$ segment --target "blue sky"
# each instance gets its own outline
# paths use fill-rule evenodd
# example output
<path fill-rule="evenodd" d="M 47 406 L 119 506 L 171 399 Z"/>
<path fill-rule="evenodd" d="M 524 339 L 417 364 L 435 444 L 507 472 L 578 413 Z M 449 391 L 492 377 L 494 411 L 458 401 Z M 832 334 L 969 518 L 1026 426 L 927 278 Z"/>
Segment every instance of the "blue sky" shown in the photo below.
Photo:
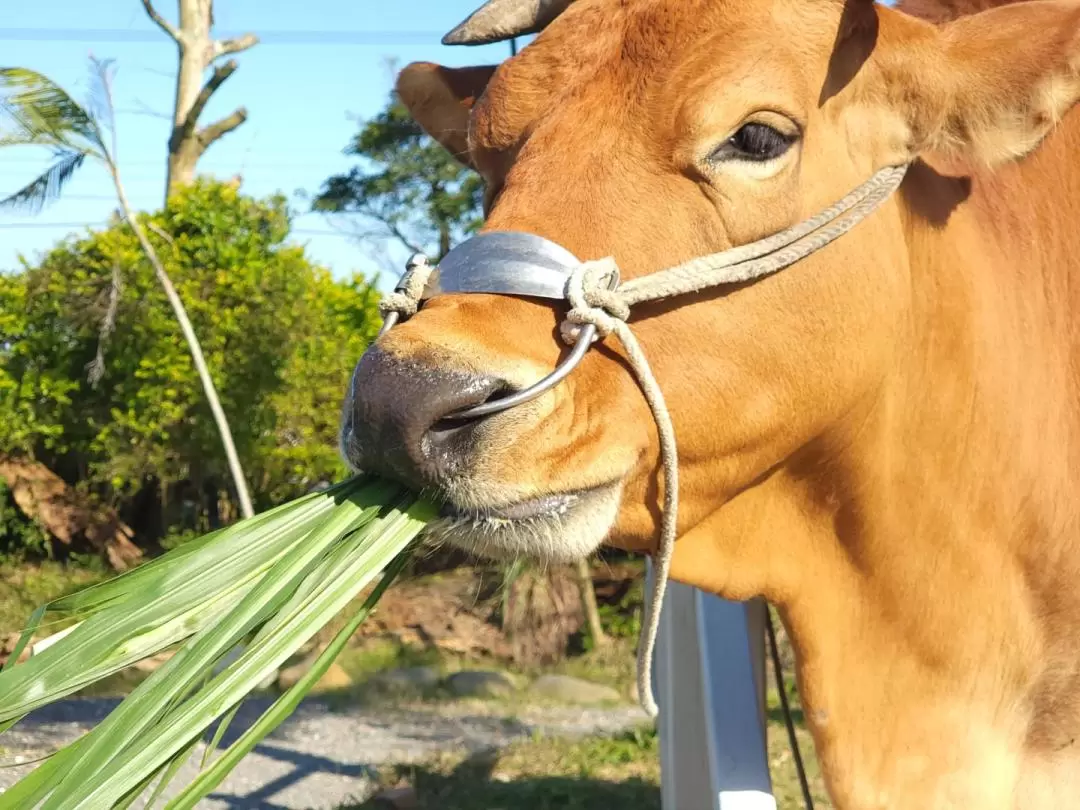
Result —
<path fill-rule="evenodd" d="M 391 88 L 390 58 L 402 65 L 421 59 L 459 66 L 500 61 L 510 52 L 507 44 L 468 48 L 440 46 L 439 38 L 475 8 L 481 0 L 311 0 L 305 3 L 263 0 L 215 0 L 215 31 L 220 38 L 251 31 L 263 37 L 263 43 L 238 56 L 239 68 L 214 96 L 201 121 L 206 124 L 244 104 L 250 114 L 244 126 L 212 146 L 200 163 L 200 172 L 226 177 L 242 173 L 244 192 L 259 196 L 280 191 L 292 200 L 296 190 L 316 191 L 325 178 L 352 165 L 342 153 L 359 120 L 377 113 Z M 157 208 L 162 199 L 176 64 L 175 45 L 147 19 L 140 0 L 40 0 L 32 4 L 5 0 L 0 40 L 2 65 L 26 67 L 45 73 L 82 100 L 86 95 L 89 55 L 115 59 L 120 165 L 133 206 Z M 87 164 L 67 188 L 64 198 L 35 215 L 0 214 L 0 269 L 12 269 L 20 252 L 32 258 L 68 233 L 102 223 L 116 206 L 109 180 L 101 169 Z M 348 240 L 322 215 L 306 214 L 295 219 L 295 240 L 307 244 L 311 256 L 340 275 L 357 269 L 369 274 L 381 269 L 384 285 L 401 254 L 380 257 Z M 45 168 L 47 156 L 37 150 L 0 150 L 0 196 L 16 190 Z M 176 0 L 157 0 L 155 8 L 170 20 L 176 20 Z"/>

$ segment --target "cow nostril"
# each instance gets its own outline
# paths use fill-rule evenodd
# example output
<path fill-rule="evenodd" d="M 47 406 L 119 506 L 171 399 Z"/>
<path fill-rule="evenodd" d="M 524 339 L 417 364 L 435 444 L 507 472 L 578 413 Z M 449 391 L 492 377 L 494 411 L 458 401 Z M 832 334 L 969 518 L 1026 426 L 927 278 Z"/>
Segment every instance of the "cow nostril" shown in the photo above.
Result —
<path fill-rule="evenodd" d="M 484 398 L 462 407 L 434 421 L 426 431 L 424 441 L 428 453 L 434 453 L 446 469 L 452 468 L 464 457 L 468 456 L 475 447 L 474 443 L 477 438 L 476 428 L 486 419 L 488 415 L 470 416 L 458 416 L 454 414 L 512 395 L 515 389 L 503 381 L 488 381 L 492 385 Z"/>
<path fill-rule="evenodd" d="M 473 427 L 479 422 L 485 419 L 486 415 L 471 416 L 467 415 L 458 416 L 457 413 L 464 413 L 475 407 L 493 402 L 513 394 L 515 390 L 507 383 L 500 381 L 495 384 L 484 399 L 458 409 L 434 421 L 427 433 L 434 438 L 449 438 Z"/>
<path fill-rule="evenodd" d="M 446 448 L 460 440 L 466 438 L 480 419 L 456 420 L 445 419 L 435 423 L 426 433 L 426 439 L 433 448 Z"/>

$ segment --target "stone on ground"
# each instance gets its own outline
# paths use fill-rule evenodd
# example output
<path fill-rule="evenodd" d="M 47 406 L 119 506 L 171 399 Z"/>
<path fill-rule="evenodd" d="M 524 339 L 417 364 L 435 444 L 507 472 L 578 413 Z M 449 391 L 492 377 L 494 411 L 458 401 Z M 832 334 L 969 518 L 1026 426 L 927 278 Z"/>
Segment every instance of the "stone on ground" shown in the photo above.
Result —
<path fill-rule="evenodd" d="M 370 682 L 377 687 L 396 692 L 419 692 L 435 688 L 440 683 L 441 677 L 437 669 L 430 667 L 407 667 L 380 672 L 372 678 Z"/>
<path fill-rule="evenodd" d="M 540 677 L 529 687 L 529 693 L 534 696 L 570 703 L 588 704 L 618 702 L 622 700 L 620 693 L 612 687 L 564 675 L 547 674 Z"/>
<path fill-rule="evenodd" d="M 513 679 L 505 673 L 496 671 L 464 670 L 449 676 L 446 680 L 446 685 L 453 694 L 460 697 L 506 697 L 517 691 L 517 686 Z"/>

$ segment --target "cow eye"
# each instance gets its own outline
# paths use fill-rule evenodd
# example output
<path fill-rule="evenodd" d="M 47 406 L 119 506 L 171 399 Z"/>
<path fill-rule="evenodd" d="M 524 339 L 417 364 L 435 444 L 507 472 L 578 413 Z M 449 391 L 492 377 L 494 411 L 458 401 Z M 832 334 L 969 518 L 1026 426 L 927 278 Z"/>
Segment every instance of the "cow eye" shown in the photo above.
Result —
<path fill-rule="evenodd" d="M 746 160 L 760 162 L 772 160 L 784 154 L 797 139 L 797 134 L 788 135 L 768 125 L 757 122 L 751 122 L 744 125 L 710 155 L 710 160 L 719 162 L 734 160 Z"/>

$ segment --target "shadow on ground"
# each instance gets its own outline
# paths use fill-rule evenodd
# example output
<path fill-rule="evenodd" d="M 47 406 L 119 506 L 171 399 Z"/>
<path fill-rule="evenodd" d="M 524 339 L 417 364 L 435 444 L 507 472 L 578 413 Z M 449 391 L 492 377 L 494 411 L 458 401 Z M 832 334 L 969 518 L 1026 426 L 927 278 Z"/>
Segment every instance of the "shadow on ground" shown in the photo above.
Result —
<path fill-rule="evenodd" d="M 438 771 L 423 765 L 407 768 L 405 781 L 416 790 L 420 810 L 487 810 L 491 808 L 527 808 L 531 810 L 595 810 L 599 808 L 617 808 L 621 810 L 658 810 L 660 806 L 660 791 L 657 785 L 638 778 L 615 782 L 584 776 L 530 776 L 501 779 L 495 770 L 498 754 L 492 750 L 472 755 L 450 772 Z M 375 799 L 359 805 L 353 805 L 351 810 L 386 810 L 386 805 Z"/>

